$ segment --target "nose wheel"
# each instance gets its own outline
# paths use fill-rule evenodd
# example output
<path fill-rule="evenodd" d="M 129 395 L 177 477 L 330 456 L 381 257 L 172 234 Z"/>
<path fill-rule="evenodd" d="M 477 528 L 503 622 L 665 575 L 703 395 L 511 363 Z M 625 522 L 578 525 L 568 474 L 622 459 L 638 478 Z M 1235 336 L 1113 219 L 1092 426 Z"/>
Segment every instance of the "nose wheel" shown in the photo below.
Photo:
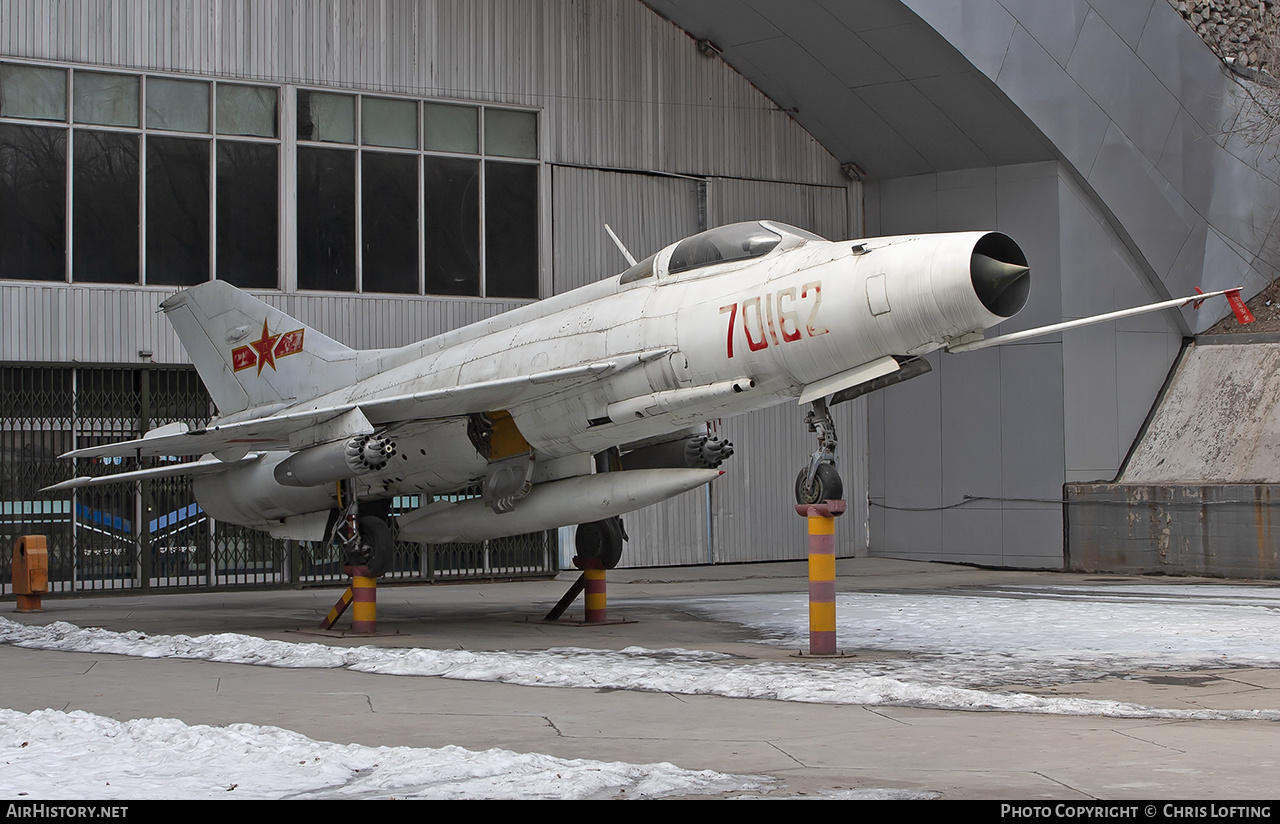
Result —
<path fill-rule="evenodd" d="M 843 484 L 837 469 L 837 438 L 834 424 L 825 400 L 820 399 L 813 402 L 806 416 L 806 423 L 810 432 L 817 434 L 818 448 L 810 457 L 809 464 L 799 472 L 795 486 L 795 496 L 798 504 L 809 505 L 820 503 L 826 500 L 843 500 Z"/>
<path fill-rule="evenodd" d="M 843 500 L 843 485 L 842 480 L 835 466 L 829 463 L 821 463 L 817 467 L 814 477 L 810 480 L 808 468 L 802 469 L 796 479 L 795 490 L 796 502 L 803 505 L 809 505 L 821 503 L 827 500 Z"/>

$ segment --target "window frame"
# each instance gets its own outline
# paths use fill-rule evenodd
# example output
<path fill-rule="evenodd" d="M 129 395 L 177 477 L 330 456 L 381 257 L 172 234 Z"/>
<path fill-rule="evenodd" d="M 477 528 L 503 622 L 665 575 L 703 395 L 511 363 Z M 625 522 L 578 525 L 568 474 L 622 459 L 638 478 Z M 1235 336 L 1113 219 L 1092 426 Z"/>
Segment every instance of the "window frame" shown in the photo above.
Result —
<path fill-rule="evenodd" d="M 548 185 L 542 156 L 545 143 L 542 111 L 536 108 L 394 94 L 382 91 L 341 89 L 305 84 L 288 86 L 294 123 L 286 139 L 295 156 L 287 163 L 295 176 L 298 169 L 296 153 L 303 148 L 332 149 L 352 152 L 355 156 L 355 217 L 356 283 L 354 293 L 389 296 L 411 294 L 442 299 L 491 299 L 530 301 L 544 298 L 545 199 L 544 192 Z M 418 161 L 418 288 L 416 293 L 372 291 L 365 288 L 363 181 L 364 155 L 368 153 L 414 155 Z M 429 231 L 427 224 L 426 159 L 431 157 L 473 160 L 478 163 L 479 216 L 477 252 L 479 273 L 478 287 L 475 293 L 457 294 L 427 291 L 427 243 Z M 487 179 L 486 170 L 489 163 L 521 164 L 537 168 L 534 189 L 537 247 L 532 251 L 535 271 L 532 297 L 491 295 L 488 280 L 488 262 L 485 248 L 489 230 L 486 197 Z M 354 98 L 354 135 L 351 143 L 329 139 L 305 139 L 297 134 L 298 96 L 302 92 L 349 95 Z M 365 98 L 409 101 L 415 104 L 417 148 L 411 149 L 368 144 L 363 135 Z M 427 148 L 426 108 L 432 104 L 476 110 L 476 151 L 455 151 Z M 485 153 L 486 114 L 488 110 L 528 113 L 534 117 L 535 151 L 533 157 L 516 157 Z M 290 267 L 295 280 L 291 287 L 299 292 L 326 293 L 332 290 L 303 287 L 296 283 L 296 267 Z M 294 197 L 292 216 L 297 217 L 297 197 L 302 193 L 296 176 L 289 188 Z M 289 243 L 294 256 L 301 228 L 296 227 Z"/>
<path fill-rule="evenodd" d="M 75 63 L 3 58 L 0 65 L 61 71 L 66 88 L 62 119 L 0 116 L 0 123 L 57 130 L 65 144 L 61 233 L 64 239 L 62 279 L 0 277 L 3 282 L 65 283 L 173 289 L 175 285 L 148 281 L 148 142 L 150 137 L 201 140 L 208 155 L 207 264 L 198 282 L 219 279 L 219 145 L 222 141 L 270 144 L 276 148 L 276 274 L 274 286 L 249 286 L 253 290 L 351 295 L 423 296 L 459 300 L 492 299 L 527 303 L 550 294 L 548 218 L 550 182 L 544 162 L 546 119 L 538 107 L 400 94 L 377 89 L 248 80 Z M 75 276 L 75 140 L 80 131 L 125 133 L 138 139 L 137 277 L 126 283 L 78 280 Z M 352 289 L 299 288 L 297 270 L 299 231 L 298 150 L 311 147 L 348 151 L 355 153 L 355 282 Z M 363 174 L 365 152 L 409 155 L 417 160 L 417 292 L 378 292 L 365 289 Z M 471 159 L 478 164 L 478 219 L 476 248 L 479 276 L 476 290 L 462 295 L 427 292 L 427 247 L 431 229 L 426 223 L 426 159 L 432 157 Z M 528 165 L 534 169 L 530 237 L 535 237 L 528 296 L 492 295 L 486 241 L 492 228 L 487 200 L 489 163 Z M 137 125 L 115 126 L 77 122 L 75 78 L 84 73 L 132 78 L 137 81 Z M 151 126 L 148 122 L 148 84 L 154 80 L 201 84 L 207 89 L 208 122 L 206 131 Z M 275 93 L 275 135 L 270 137 L 220 133 L 218 121 L 219 85 L 266 88 Z M 354 142 L 302 139 L 298 134 L 299 92 L 349 96 L 354 100 Z M 417 147 L 413 149 L 366 145 L 363 139 L 363 101 L 367 98 L 413 102 Z M 427 148 L 426 107 L 435 105 L 475 111 L 475 151 L 457 151 Z M 533 156 L 519 157 L 487 152 L 486 130 L 490 112 L 527 114 L 532 118 Z M 514 291 L 526 291 L 522 279 Z"/>
<path fill-rule="evenodd" d="M 148 281 L 147 241 L 148 137 L 177 137 L 203 141 L 207 146 L 209 191 L 207 236 L 208 252 L 203 281 L 217 279 L 218 266 L 217 183 L 218 146 L 220 141 L 262 143 L 276 146 L 277 170 L 277 219 L 276 282 L 274 287 L 255 287 L 279 290 L 282 286 L 284 266 L 280 238 L 284 225 L 281 215 L 283 176 L 280 172 L 284 158 L 280 104 L 283 87 L 278 85 L 165 73 L 122 70 L 116 67 L 71 63 L 55 64 L 6 59 L 0 61 L 5 65 L 63 71 L 66 88 L 66 106 L 61 120 L 0 116 L 0 122 L 18 126 L 36 126 L 60 130 L 67 145 L 64 187 L 64 264 L 62 280 L 36 280 L 40 283 L 78 283 L 98 285 L 174 288 L 169 284 L 155 284 Z M 75 211 L 76 135 L 81 132 L 128 134 L 138 138 L 137 203 L 137 270 L 135 279 L 127 282 L 81 280 L 76 278 Z M 207 132 L 150 127 L 147 122 L 147 82 L 151 79 L 178 80 L 205 85 L 208 89 L 209 122 Z M 75 90 L 77 75 L 87 75 L 130 77 L 137 82 L 137 124 L 124 126 L 82 122 L 77 119 Z M 217 93 L 220 84 L 272 89 L 276 96 L 276 137 L 255 137 L 219 133 L 217 125 Z M 27 279 L 3 277 L 0 282 L 28 282 Z"/>

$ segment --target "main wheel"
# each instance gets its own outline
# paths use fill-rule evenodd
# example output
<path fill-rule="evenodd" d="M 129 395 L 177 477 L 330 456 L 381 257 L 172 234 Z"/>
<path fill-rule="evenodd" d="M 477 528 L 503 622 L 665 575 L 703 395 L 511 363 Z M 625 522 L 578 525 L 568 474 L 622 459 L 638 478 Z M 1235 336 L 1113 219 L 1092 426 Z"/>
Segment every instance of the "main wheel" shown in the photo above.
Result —
<path fill-rule="evenodd" d="M 579 556 L 585 559 L 599 560 L 604 568 L 609 569 L 615 568 L 620 561 L 623 545 L 623 529 L 619 517 L 614 517 L 578 525 L 575 541 L 575 547 Z"/>
<path fill-rule="evenodd" d="M 367 567 L 372 577 L 379 577 L 390 568 L 393 556 L 393 543 L 390 528 L 385 520 L 374 516 L 363 516 L 358 519 L 359 537 L 357 550 L 360 556 L 366 559 L 363 565 Z"/>
<path fill-rule="evenodd" d="M 795 487 L 795 497 L 798 504 L 805 505 L 817 504 L 827 500 L 838 500 L 843 498 L 843 484 L 836 468 L 831 463 L 823 462 L 818 465 L 815 477 L 811 486 L 807 486 L 808 474 L 808 469 L 802 469 L 797 477 Z"/>

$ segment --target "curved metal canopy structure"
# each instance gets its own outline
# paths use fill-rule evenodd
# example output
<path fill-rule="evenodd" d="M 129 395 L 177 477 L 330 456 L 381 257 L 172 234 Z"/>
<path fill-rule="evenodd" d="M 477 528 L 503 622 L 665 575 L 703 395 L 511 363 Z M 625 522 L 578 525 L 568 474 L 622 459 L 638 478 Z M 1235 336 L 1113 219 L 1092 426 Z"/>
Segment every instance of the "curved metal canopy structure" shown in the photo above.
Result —
<path fill-rule="evenodd" d="M 757 0 L 711 0 L 692 4 L 666 0 L 648 0 L 647 5 L 698 39 L 709 41 L 726 61 L 796 119 L 839 160 L 856 164 L 870 180 L 988 166 L 1031 162 L 1055 158 L 1048 141 L 984 74 L 931 26 L 899 0 L 764 2 Z"/>
<path fill-rule="evenodd" d="M 1240 285 L 1253 295 L 1280 273 L 1280 149 L 1250 144 L 1232 134 L 1244 99 L 1239 82 L 1166 0 L 1077 0 L 1047 3 L 1006 0 L 942 3 L 931 0 L 788 0 L 708 0 L 693 3 L 645 0 L 648 6 L 701 41 L 786 110 L 854 174 L 869 181 L 1055 159 L 1078 182 L 1134 256 L 1149 283 L 1170 295 Z M 1208 327 L 1221 312 L 1184 312 L 1190 332 Z"/>

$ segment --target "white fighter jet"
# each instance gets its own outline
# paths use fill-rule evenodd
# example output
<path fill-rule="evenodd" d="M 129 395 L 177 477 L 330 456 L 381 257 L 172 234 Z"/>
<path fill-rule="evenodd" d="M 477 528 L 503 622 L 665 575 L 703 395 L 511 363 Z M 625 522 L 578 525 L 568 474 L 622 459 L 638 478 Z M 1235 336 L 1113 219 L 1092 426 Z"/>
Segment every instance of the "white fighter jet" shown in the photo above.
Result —
<path fill-rule="evenodd" d="M 832 242 L 785 224 L 758 220 L 697 233 L 638 262 L 618 243 L 631 266 L 621 274 L 401 348 L 355 351 L 227 284 L 213 281 L 180 292 L 161 303 L 219 410 L 214 423 L 194 431 L 179 423 L 150 431 L 142 439 L 72 451 L 70 458 L 204 455 L 196 461 L 56 484 L 51 490 L 176 474 L 192 474 L 195 498 L 211 517 L 299 540 L 336 540 L 344 544 L 348 562 L 380 575 L 390 564 L 392 540 L 387 518 L 394 496 L 449 496 L 479 484 L 483 494 L 460 502 L 437 501 L 396 518 L 400 539 L 421 542 L 475 541 L 576 524 L 578 554 L 615 566 L 625 534 L 618 516 L 695 488 L 716 479 L 733 446 L 709 433 L 706 421 L 790 401 L 810 406 L 807 421 L 819 444 L 796 480 L 797 501 L 811 502 L 842 497 L 830 405 L 929 371 L 927 351 L 978 348 L 1003 339 L 982 339 L 984 330 L 1018 314 L 1027 301 L 1031 280 L 1025 256 L 1013 240 L 997 232 L 971 232 Z M 1082 323 L 1076 321 L 1016 334 L 1039 334 Z M 1181 299 L 1143 307 L 1146 312 L 1179 304 Z"/>

